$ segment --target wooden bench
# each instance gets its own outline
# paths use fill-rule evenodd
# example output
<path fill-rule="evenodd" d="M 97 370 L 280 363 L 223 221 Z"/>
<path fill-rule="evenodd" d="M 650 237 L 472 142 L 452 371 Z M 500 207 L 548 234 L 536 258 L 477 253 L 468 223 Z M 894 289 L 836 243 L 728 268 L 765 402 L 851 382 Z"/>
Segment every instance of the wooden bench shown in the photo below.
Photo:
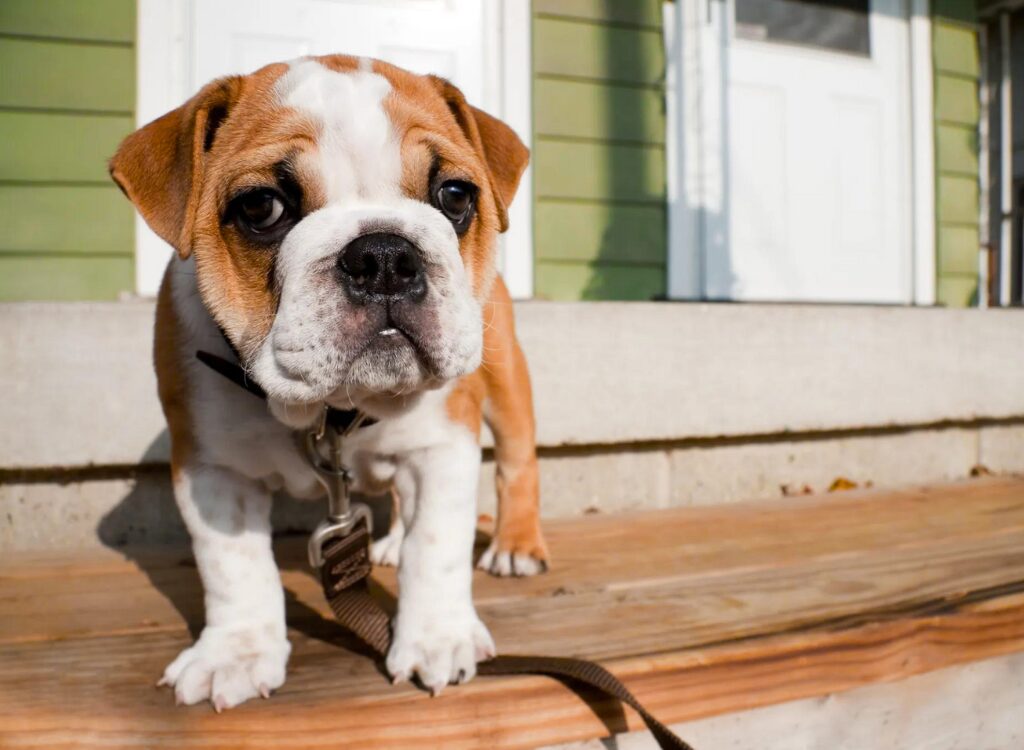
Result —
<path fill-rule="evenodd" d="M 676 722 L 902 678 L 934 669 L 1024 650 L 1024 479 L 986 478 L 961 483 L 894 492 L 849 492 L 737 505 L 586 517 L 547 524 L 555 565 L 548 575 L 530 579 L 475 578 L 476 601 L 502 652 L 577 655 L 603 661 L 665 722 Z M 0 559 L 0 748 L 131 747 L 160 748 L 528 748 L 640 728 L 637 716 L 542 677 L 482 678 L 432 699 L 410 686 L 392 687 L 372 660 L 335 625 L 303 560 L 304 539 L 284 538 L 278 544 L 294 648 L 288 681 L 275 696 L 217 715 L 208 705 L 177 709 L 170 691 L 153 687 L 164 666 L 188 643 L 201 624 L 201 588 L 187 550 L 102 551 L 75 555 L 9 555 Z M 394 592 L 394 571 L 373 573 L 382 598 Z"/>

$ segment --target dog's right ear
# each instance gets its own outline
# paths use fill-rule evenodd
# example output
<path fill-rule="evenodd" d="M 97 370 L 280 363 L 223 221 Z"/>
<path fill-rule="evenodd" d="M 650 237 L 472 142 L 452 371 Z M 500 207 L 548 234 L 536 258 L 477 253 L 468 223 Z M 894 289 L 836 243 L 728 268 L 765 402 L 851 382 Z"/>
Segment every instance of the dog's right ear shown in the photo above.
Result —
<path fill-rule="evenodd" d="M 191 251 L 191 236 L 206 159 L 213 145 L 218 128 L 225 122 L 241 88 L 241 77 L 231 77 L 213 81 L 182 106 L 153 121 L 130 135 L 123 141 L 109 163 L 110 176 L 133 203 L 147 223 L 159 236 L 175 248 L 182 259 L 187 258 Z"/>

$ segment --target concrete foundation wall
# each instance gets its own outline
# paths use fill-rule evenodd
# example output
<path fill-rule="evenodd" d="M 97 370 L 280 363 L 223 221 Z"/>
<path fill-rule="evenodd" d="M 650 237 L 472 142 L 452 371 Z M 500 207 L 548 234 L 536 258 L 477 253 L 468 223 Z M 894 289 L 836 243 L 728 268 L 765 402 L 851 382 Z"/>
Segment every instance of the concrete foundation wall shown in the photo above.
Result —
<path fill-rule="evenodd" d="M 718 441 L 702 445 L 545 451 L 541 457 L 542 510 L 545 517 L 567 517 L 587 513 L 609 513 L 776 498 L 786 493 L 825 492 L 840 476 L 860 486 L 886 487 L 960 479 L 982 466 L 998 472 L 1024 472 L 1024 426 L 976 428 L 949 427 L 887 433 L 740 442 Z M 0 484 L 0 553 L 54 547 L 122 546 L 139 543 L 183 543 L 187 537 L 172 496 L 167 468 L 157 466 L 124 476 L 93 478 L 79 477 L 68 482 L 15 480 Z M 322 504 L 278 497 L 275 506 L 274 526 L 281 533 L 310 531 L 322 517 Z M 480 480 L 480 513 L 494 515 L 493 463 L 487 460 Z M 373 501 L 379 526 L 385 529 L 388 501 Z"/>
<path fill-rule="evenodd" d="M 1024 355 L 1018 311 L 739 305 L 525 303 L 516 306 L 520 335 L 534 374 L 545 516 L 561 516 L 777 497 L 787 492 L 826 491 L 837 477 L 880 487 L 962 478 L 979 466 L 995 472 L 1024 472 Z M 0 471 L 0 550 L 40 548 L 56 543 L 75 546 L 184 539 L 167 478 L 168 445 L 150 363 L 152 303 L 0 305 Z M 278 504 L 278 529 L 307 529 L 319 519 L 320 506 L 282 499 Z M 493 467 L 488 460 L 481 479 L 481 513 L 494 514 Z"/>

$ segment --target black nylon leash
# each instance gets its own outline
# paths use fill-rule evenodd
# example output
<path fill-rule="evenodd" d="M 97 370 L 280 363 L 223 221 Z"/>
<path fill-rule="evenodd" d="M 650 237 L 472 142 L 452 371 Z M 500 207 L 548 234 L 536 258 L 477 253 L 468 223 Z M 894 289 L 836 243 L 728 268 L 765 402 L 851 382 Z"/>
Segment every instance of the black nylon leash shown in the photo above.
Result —
<path fill-rule="evenodd" d="M 391 620 L 384 608 L 371 596 L 367 580 L 372 570 L 369 554 L 370 531 L 365 517 L 356 517 L 355 522 L 325 537 L 320 545 L 314 544 L 324 594 L 339 623 L 365 643 L 382 659 L 386 657 L 391 641 Z M 691 746 L 676 735 L 646 709 L 617 677 L 597 663 L 578 658 L 523 655 L 500 655 L 478 664 L 478 674 L 492 676 L 543 675 L 585 685 L 630 706 L 638 713 L 662 750 L 694 750 Z M 266 399 L 266 393 L 258 384 L 250 380 L 241 366 L 206 351 L 196 351 L 196 358 L 217 373 L 261 399 Z M 356 410 L 328 409 L 323 421 L 336 437 L 375 422 Z M 343 467 L 334 467 L 339 476 L 348 477 Z M 317 529 L 313 539 L 320 540 Z M 319 470 L 318 479 L 325 480 Z M 332 488 L 325 484 L 330 494 Z"/>

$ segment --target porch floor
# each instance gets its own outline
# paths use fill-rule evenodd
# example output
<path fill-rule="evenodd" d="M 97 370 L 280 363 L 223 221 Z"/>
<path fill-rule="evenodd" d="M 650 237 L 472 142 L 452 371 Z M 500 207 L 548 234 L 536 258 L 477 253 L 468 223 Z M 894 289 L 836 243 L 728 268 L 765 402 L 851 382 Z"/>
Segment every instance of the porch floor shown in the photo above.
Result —
<path fill-rule="evenodd" d="M 475 599 L 502 652 L 582 656 L 604 662 L 662 720 L 669 723 L 852 688 L 1024 649 L 1024 478 L 988 478 L 894 492 L 851 492 L 727 506 L 586 517 L 546 524 L 554 562 L 549 574 L 531 579 L 497 579 L 477 573 Z M 278 542 L 293 650 L 287 684 L 268 701 L 254 701 L 217 716 L 209 705 L 175 708 L 171 691 L 153 687 L 164 667 L 189 641 L 202 622 L 202 594 L 197 574 L 187 550 L 142 550 L 0 556 L 0 747 L 288 748 L 390 747 L 527 748 L 641 728 L 638 716 L 544 677 L 480 678 L 433 699 L 411 686 L 390 686 L 377 665 L 334 623 L 303 557 L 304 540 L 286 537 Z M 395 572 L 379 568 L 373 576 L 381 598 L 393 599 Z"/>

